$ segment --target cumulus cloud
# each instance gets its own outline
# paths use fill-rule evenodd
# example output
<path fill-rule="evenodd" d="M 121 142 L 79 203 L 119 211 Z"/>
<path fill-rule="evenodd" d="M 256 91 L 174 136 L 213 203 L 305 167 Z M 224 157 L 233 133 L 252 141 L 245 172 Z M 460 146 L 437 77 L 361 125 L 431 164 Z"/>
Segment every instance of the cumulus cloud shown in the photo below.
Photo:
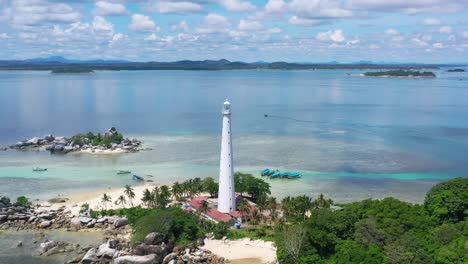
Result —
<path fill-rule="evenodd" d="M 219 4 L 223 6 L 226 10 L 230 11 L 239 12 L 248 11 L 252 11 L 256 9 L 256 6 L 252 4 L 252 3 L 248 1 L 236 0 L 216 0 Z"/>
<path fill-rule="evenodd" d="M 69 5 L 62 3 L 54 3 L 44 0 L 25 0 L 21 1 L 12 1 L 8 7 L 4 11 L 4 16 L 15 26 L 22 26 L 20 25 L 32 26 L 44 23 L 73 23 L 79 21 L 81 18 L 81 14 Z"/>
<path fill-rule="evenodd" d="M 93 21 L 92 25 L 94 30 L 96 31 L 112 33 L 113 35 L 114 29 L 114 25 L 108 21 L 103 17 L 99 16 L 96 16 Z"/>
<path fill-rule="evenodd" d="M 389 35 L 398 35 L 400 34 L 399 31 L 395 30 L 397 29 L 389 28 L 391 29 L 386 30 L 386 34 Z"/>
<path fill-rule="evenodd" d="M 312 1 L 308 0 L 292 0 L 289 4 L 290 10 L 294 12 L 299 16 L 306 18 L 318 18 L 316 19 L 325 18 L 349 18 L 354 16 L 355 14 L 350 10 L 345 7 L 342 1 L 336 0 L 316 0 Z"/>
<path fill-rule="evenodd" d="M 154 41 L 158 39 L 158 36 L 157 38 L 156 34 L 153 33 L 144 38 L 144 40 L 149 41 Z"/>
<path fill-rule="evenodd" d="M 203 8 L 200 4 L 195 3 L 186 1 L 175 1 L 177 2 L 169 1 L 160 1 L 162 2 L 157 2 L 153 4 L 152 4 L 150 9 L 156 12 L 163 13 L 193 13 L 200 12 L 204 9 Z"/>
<path fill-rule="evenodd" d="M 210 34 L 220 32 L 224 32 L 229 28 L 230 24 L 229 20 L 225 17 L 221 15 L 215 13 L 211 13 L 206 16 L 201 24 L 197 29 L 197 32 L 203 34 Z"/>
<path fill-rule="evenodd" d="M 95 15 L 102 16 L 114 16 L 125 15 L 127 12 L 125 5 L 117 3 L 113 3 L 104 1 L 99 1 L 95 3 L 95 8 L 93 12 Z"/>
<path fill-rule="evenodd" d="M 433 46 L 434 48 L 438 48 L 439 49 L 444 48 L 444 47 L 443 43 L 437 42 L 438 43 L 434 43 Z"/>
<path fill-rule="evenodd" d="M 284 0 L 270 0 L 266 3 L 265 8 L 265 12 L 268 13 L 281 13 L 285 11 L 286 11 L 287 6 Z"/>
<path fill-rule="evenodd" d="M 238 24 L 238 29 L 242 31 L 259 31 L 265 28 L 264 27 L 261 23 L 260 23 L 257 21 L 252 21 L 241 19 L 239 25 Z"/>
<path fill-rule="evenodd" d="M 0 33 L 0 39 L 6 39 L 11 38 L 7 33 Z"/>
<path fill-rule="evenodd" d="M 452 33 L 452 27 L 448 26 L 443 26 L 439 28 L 438 31 L 440 33 L 444 34 L 448 34 Z"/>
<path fill-rule="evenodd" d="M 158 27 L 154 21 L 148 16 L 147 16 L 140 14 L 133 14 L 131 18 L 131 22 L 129 26 L 130 29 L 137 32 L 158 32 L 160 31 L 160 27 Z"/>
<path fill-rule="evenodd" d="M 411 0 L 413 1 L 401 0 L 382 1 L 374 0 L 350 0 L 349 3 L 350 8 L 370 11 L 370 10 L 382 12 L 390 12 L 401 11 L 408 14 L 428 13 L 437 12 L 439 13 L 444 12 L 456 12 L 464 9 L 463 1 L 455 0 Z"/>
<path fill-rule="evenodd" d="M 323 42 L 334 42 L 339 43 L 345 41 L 345 37 L 342 30 L 340 29 L 339 29 L 332 31 L 320 32 L 316 35 L 316 39 Z"/>
<path fill-rule="evenodd" d="M 467 39 L 468 39 L 468 31 L 463 31 L 461 34 L 462 38 Z"/>
<path fill-rule="evenodd" d="M 314 26 L 319 25 L 324 23 L 323 20 L 318 19 L 314 19 L 302 18 L 297 16 L 293 16 L 287 21 L 291 24 L 296 25 L 310 26 Z"/>
<path fill-rule="evenodd" d="M 184 20 L 177 24 L 171 25 L 170 29 L 172 30 L 170 31 L 182 31 L 186 32 L 189 31 L 189 27 L 186 21 Z"/>
<path fill-rule="evenodd" d="M 432 18 L 426 18 L 428 19 L 424 19 L 422 22 L 423 25 L 427 25 L 429 26 L 436 25 L 440 25 L 441 23 L 442 22 L 438 19 Z"/>

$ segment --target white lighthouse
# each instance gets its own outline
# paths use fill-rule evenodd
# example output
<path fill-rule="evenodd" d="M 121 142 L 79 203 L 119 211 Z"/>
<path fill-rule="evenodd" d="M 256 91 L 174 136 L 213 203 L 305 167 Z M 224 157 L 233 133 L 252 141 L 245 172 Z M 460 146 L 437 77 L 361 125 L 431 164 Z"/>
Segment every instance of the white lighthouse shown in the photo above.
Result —
<path fill-rule="evenodd" d="M 233 155 L 232 150 L 231 118 L 231 105 L 227 99 L 224 103 L 222 112 L 223 116 L 222 139 L 221 145 L 220 166 L 219 182 L 218 205 L 218 211 L 225 213 L 229 213 L 232 211 L 236 210 L 235 190 L 234 181 Z"/>

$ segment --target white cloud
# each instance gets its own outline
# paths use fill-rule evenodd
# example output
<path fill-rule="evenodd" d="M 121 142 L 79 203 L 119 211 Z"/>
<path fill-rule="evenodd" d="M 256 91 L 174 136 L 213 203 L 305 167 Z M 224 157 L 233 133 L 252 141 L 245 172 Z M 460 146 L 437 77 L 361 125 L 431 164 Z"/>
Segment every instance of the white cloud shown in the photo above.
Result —
<path fill-rule="evenodd" d="M 171 25 L 170 29 L 172 30 L 170 31 L 182 31 L 186 32 L 189 31 L 189 27 L 186 21 L 181 21 L 179 24 Z"/>
<path fill-rule="evenodd" d="M 225 32 L 230 25 L 230 24 L 229 20 L 225 17 L 221 15 L 213 13 L 211 13 L 206 16 L 201 24 L 197 29 L 197 33 L 198 32 L 202 34 L 210 34 L 220 32 Z"/>
<path fill-rule="evenodd" d="M 130 29 L 134 31 L 141 32 L 159 32 L 160 28 L 156 25 L 154 21 L 151 20 L 149 16 L 147 16 L 140 14 L 133 14 L 131 18 L 131 22 L 129 26 Z"/>
<path fill-rule="evenodd" d="M 11 38 L 7 33 L 0 33 L 0 39 L 6 39 Z"/>
<path fill-rule="evenodd" d="M 100 16 L 96 16 L 93 21 L 92 24 L 93 28 L 95 31 L 106 32 L 113 34 L 114 30 L 114 25 L 108 21 L 103 17 Z"/>
<path fill-rule="evenodd" d="M 410 1 L 406 0 L 393 0 L 389 1 L 375 0 L 350 0 L 348 3 L 352 9 L 357 9 L 369 11 L 390 12 L 401 11 L 408 14 L 429 13 L 435 13 L 456 12 L 464 9 L 463 1 L 455 0 L 414 0 Z"/>
<path fill-rule="evenodd" d="M 438 19 L 432 18 L 427 18 L 429 19 L 424 19 L 422 22 L 423 25 L 430 25 L 428 26 L 435 25 L 440 25 L 441 23 L 442 22 Z"/>
<path fill-rule="evenodd" d="M 337 42 L 339 43 L 344 41 L 345 39 L 345 37 L 342 30 L 340 29 L 336 29 L 338 30 L 324 32 L 320 32 L 316 35 L 316 39 L 320 41 L 327 42 Z"/>
<path fill-rule="evenodd" d="M 252 11 L 256 9 L 256 6 L 252 4 L 252 3 L 248 1 L 236 0 L 216 0 L 219 4 L 223 6 L 226 10 L 230 11 L 239 12 L 248 11 Z"/>
<path fill-rule="evenodd" d="M 444 34 L 448 34 L 452 33 L 452 28 L 449 26 L 443 26 L 439 28 L 438 32 Z"/>
<path fill-rule="evenodd" d="M 257 21 L 252 21 L 241 19 L 239 25 L 238 24 L 238 29 L 242 31 L 259 31 L 264 29 L 264 26 L 260 23 Z"/>
<path fill-rule="evenodd" d="M 286 11 L 287 6 L 284 0 L 270 0 L 266 3 L 265 8 L 265 12 L 268 13 L 281 13 L 285 11 Z"/>
<path fill-rule="evenodd" d="M 104 1 L 99 1 L 95 3 L 95 8 L 93 12 L 95 15 L 102 16 L 112 16 L 125 15 L 127 12 L 125 5 L 117 3 L 113 3 Z"/>
<path fill-rule="evenodd" d="M 310 26 L 314 26 L 318 25 L 323 24 L 323 21 L 319 19 L 314 19 L 302 18 L 297 16 L 293 16 L 287 21 L 291 24 L 296 25 Z"/>
<path fill-rule="evenodd" d="M 22 1 L 12 1 L 8 7 L 3 10 L 5 18 L 10 21 L 11 24 L 15 26 L 20 26 L 24 25 L 29 26 L 33 26 L 45 23 L 73 23 L 79 21 L 81 18 L 81 14 L 69 5 L 62 3 L 52 3 L 45 0 L 24 0 Z"/>
<path fill-rule="evenodd" d="M 433 46 L 434 48 L 438 48 L 439 49 L 444 47 L 443 43 L 437 42 L 438 43 L 434 43 Z"/>
<path fill-rule="evenodd" d="M 395 30 L 397 29 L 389 28 L 391 29 L 387 29 L 385 33 L 388 35 L 398 35 L 400 34 L 399 31 Z"/>
<path fill-rule="evenodd" d="M 157 2 L 151 6 L 151 9 L 157 12 L 162 13 L 192 13 L 201 12 L 204 8 L 199 4 L 187 1 L 180 1 L 175 2 L 169 1 L 160 1 L 162 2 Z"/>
<path fill-rule="evenodd" d="M 153 33 L 144 38 L 144 40 L 149 41 L 154 41 L 158 39 L 158 36 L 157 38 L 156 34 Z"/>
<path fill-rule="evenodd" d="M 344 7 L 341 1 L 337 0 L 292 0 L 289 4 L 289 8 L 299 16 L 305 18 L 315 18 L 319 19 L 328 18 L 346 18 L 353 17 L 354 13 L 350 10 Z"/>

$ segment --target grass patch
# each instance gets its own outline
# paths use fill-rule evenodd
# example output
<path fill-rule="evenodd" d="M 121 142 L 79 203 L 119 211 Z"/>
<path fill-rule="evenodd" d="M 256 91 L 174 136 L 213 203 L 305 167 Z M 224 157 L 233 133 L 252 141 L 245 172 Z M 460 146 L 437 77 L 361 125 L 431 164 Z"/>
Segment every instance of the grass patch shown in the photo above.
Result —
<path fill-rule="evenodd" d="M 238 229 L 230 229 L 227 237 L 232 240 L 242 239 L 243 238 L 247 238 L 258 239 L 266 241 L 274 241 L 275 239 L 275 233 L 273 227 L 269 226 L 249 226 L 249 227 Z"/>

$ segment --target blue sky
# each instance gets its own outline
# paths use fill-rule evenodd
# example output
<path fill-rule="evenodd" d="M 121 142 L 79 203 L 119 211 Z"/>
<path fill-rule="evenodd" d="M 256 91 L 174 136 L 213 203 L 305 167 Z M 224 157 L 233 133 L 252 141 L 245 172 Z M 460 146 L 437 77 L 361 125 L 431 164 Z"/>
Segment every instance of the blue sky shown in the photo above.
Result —
<path fill-rule="evenodd" d="M 392 62 L 420 62 L 427 63 L 468 62 L 468 0 L 265 0 L 107 0 L 103 1 L 81 0 L 70 1 L 56 0 L 0 0 L 0 59 L 20 59 L 37 57 L 60 56 L 75 59 L 124 59 L 136 61 L 170 61 L 186 59 L 216 59 L 225 58 L 231 60 L 256 61 L 325 62 L 329 61 L 350 62 L 364 60 Z"/>

